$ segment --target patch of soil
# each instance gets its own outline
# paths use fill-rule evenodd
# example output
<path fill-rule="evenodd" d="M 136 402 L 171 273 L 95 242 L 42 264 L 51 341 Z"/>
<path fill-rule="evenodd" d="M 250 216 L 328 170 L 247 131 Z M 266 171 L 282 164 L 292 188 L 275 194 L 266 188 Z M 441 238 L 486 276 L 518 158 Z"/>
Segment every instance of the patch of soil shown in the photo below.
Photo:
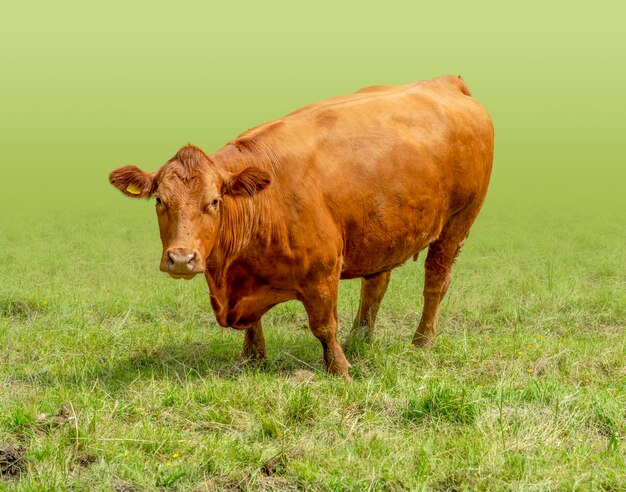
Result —
<path fill-rule="evenodd" d="M 115 480 L 112 485 L 112 489 L 116 492 L 135 492 L 136 489 L 134 487 L 129 481 L 121 480 Z"/>
<path fill-rule="evenodd" d="M 283 465 L 280 460 L 280 456 L 269 459 L 261 467 L 261 472 L 267 476 L 271 476 L 275 475 L 280 472 Z"/>
<path fill-rule="evenodd" d="M 309 383 L 315 381 L 317 377 L 315 373 L 309 370 L 302 369 L 298 369 L 293 372 L 291 376 L 292 380 L 298 383 L 304 384 Z"/>
<path fill-rule="evenodd" d="M 97 461 L 97 456 L 87 451 L 83 451 L 78 453 L 74 459 L 75 464 L 81 467 L 87 467 Z"/>
<path fill-rule="evenodd" d="M 0 478 L 14 477 L 19 475 L 26 469 L 26 458 L 25 460 L 26 449 L 22 447 L 17 448 L 10 446 L 5 447 L 0 447 Z"/>
<path fill-rule="evenodd" d="M 69 406 L 63 403 L 59 408 L 56 414 L 52 415 L 44 413 L 37 415 L 37 423 L 40 429 L 49 431 L 60 427 L 73 421 L 74 417 Z"/>
<path fill-rule="evenodd" d="M 305 488 L 298 484 L 290 481 L 286 478 L 278 476 L 262 476 L 262 475 L 257 478 L 257 482 L 255 485 L 256 489 L 263 491 L 295 491 L 302 490 Z"/>
<path fill-rule="evenodd" d="M 288 462 L 295 458 L 304 456 L 302 450 L 294 448 L 274 456 L 262 464 L 260 468 L 261 473 L 268 477 L 280 476 L 285 473 Z"/>

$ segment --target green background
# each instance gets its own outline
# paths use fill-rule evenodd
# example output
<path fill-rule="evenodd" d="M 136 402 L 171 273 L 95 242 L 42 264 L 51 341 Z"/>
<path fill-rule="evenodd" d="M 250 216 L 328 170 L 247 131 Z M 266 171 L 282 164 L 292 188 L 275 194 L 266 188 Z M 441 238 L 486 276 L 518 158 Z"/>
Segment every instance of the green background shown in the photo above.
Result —
<path fill-rule="evenodd" d="M 146 2 L 0 2 L 0 490 L 154 490 L 156 486 L 192 490 L 434 490 L 624 490 L 626 445 L 626 330 L 626 211 L 624 151 L 626 84 L 624 8 L 616 2 L 358 2 Z M 154 170 L 189 141 L 210 153 L 243 131 L 309 103 L 374 84 L 406 82 L 459 73 L 493 117 L 496 130 L 495 166 L 487 201 L 454 267 L 451 287 L 441 305 L 436 348 L 420 351 L 409 344 L 422 313 L 423 257 L 395 270 L 379 314 L 373 342 L 348 352 L 353 384 L 324 375 L 320 343 L 311 334 L 300 302 L 277 305 L 263 319 L 268 352 L 264 366 L 234 371 L 243 333 L 217 327 L 204 278 L 179 283 L 158 271 L 161 247 L 152 203 L 125 198 L 107 182 L 110 170 L 129 163 Z M 358 308 L 360 281 L 341 282 L 338 309 L 340 341 L 344 341 Z M 24 447 L 22 478 L 2 476 L 3 455 Z"/>
<path fill-rule="evenodd" d="M 0 47 L 2 51 L 0 128 L 1 208 L 12 213 L 37 213 L 58 208 L 99 210 L 139 217 L 152 214 L 151 206 L 125 201 L 107 184 L 108 171 L 130 162 L 151 171 L 169 158 L 181 145 L 191 142 L 211 153 L 248 128 L 280 116 L 306 104 L 374 84 L 405 83 L 444 74 L 462 74 L 474 95 L 490 111 L 496 127 L 496 159 L 487 208 L 571 208 L 607 213 L 623 208 L 626 81 L 624 11 L 619 2 L 534 2 L 286 2 L 142 2 L 4 2 L 0 10 Z"/>

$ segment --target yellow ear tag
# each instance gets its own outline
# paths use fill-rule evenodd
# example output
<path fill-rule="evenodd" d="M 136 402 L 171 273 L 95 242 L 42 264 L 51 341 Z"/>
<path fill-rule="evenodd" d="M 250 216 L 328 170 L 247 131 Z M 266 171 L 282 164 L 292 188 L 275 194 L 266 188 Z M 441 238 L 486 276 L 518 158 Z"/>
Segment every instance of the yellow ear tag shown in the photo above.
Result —
<path fill-rule="evenodd" d="M 141 189 L 132 183 L 127 186 L 126 191 L 127 191 L 132 194 L 137 195 L 141 193 Z"/>

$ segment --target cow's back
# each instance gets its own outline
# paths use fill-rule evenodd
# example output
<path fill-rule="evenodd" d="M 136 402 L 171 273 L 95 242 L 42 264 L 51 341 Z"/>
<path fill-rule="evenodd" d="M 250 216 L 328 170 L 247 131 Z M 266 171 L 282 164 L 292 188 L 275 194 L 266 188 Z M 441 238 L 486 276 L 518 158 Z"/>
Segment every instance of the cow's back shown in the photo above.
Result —
<path fill-rule="evenodd" d="M 363 276 L 390 269 L 402 263 L 437 238 L 449 217 L 469 206 L 480 206 L 486 193 L 493 155 L 493 128 L 488 114 L 470 95 L 465 83 L 460 78 L 447 76 L 428 81 L 401 86 L 377 86 L 308 106 L 275 121 L 248 131 L 231 143 L 237 147 L 265 152 L 271 157 L 275 181 L 273 198 L 291 210 L 285 215 L 292 248 L 308 250 L 313 256 L 319 250 L 332 248 L 324 254 L 338 254 L 342 257 L 344 278 Z"/>

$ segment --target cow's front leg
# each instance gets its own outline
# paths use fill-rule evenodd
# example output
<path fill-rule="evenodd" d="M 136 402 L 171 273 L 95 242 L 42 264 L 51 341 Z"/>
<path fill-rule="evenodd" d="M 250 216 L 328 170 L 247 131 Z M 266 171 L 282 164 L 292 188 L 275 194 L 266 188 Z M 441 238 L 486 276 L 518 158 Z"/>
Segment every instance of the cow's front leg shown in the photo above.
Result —
<path fill-rule="evenodd" d="M 242 351 L 239 360 L 239 364 L 254 363 L 260 363 L 264 358 L 266 354 L 265 342 L 263 333 L 261 319 L 259 321 L 246 330 L 245 331 Z"/>
<path fill-rule="evenodd" d="M 306 292 L 302 299 L 303 303 L 308 315 L 310 328 L 313 334 L 319 339 L 322 344 L 326 369 L 329 373 L 339 375 L 348 381 L 352 379 L 348 373 L 350 366 L 337 339 L 338 322 L 337 315 L 337 293 L 339 280 L 337 276 Z"/>

